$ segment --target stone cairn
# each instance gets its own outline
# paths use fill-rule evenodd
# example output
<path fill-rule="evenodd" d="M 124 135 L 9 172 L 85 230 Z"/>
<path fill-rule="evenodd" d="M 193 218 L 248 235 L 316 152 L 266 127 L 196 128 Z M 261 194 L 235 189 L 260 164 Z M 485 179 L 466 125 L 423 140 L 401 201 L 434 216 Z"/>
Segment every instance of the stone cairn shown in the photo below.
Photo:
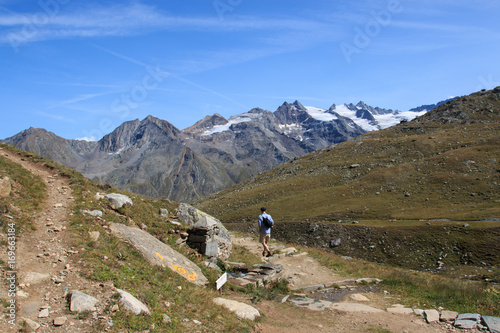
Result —
<path fill-rule="evenodd" d="M 188 231 L 187 245 L 196 250 L 200 253 L 210 258 L 218 258 L 222 260 L 227 260 L 232 250 L 232 242 L 228 231 L 219 220 L 187 204 L 183 203 L 178 207 L 178 217 L 183 223 L 191 226 Z"/>

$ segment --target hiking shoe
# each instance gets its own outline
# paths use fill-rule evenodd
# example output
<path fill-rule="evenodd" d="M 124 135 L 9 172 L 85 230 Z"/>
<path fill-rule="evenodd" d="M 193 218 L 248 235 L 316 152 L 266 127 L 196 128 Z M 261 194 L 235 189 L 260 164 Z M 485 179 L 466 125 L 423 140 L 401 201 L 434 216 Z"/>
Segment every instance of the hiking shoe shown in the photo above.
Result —
<path fill-rule="evenodd" d="M 269 257 L 273 256 L 273 255 L 270 251 L 267 255 L 267 257 Z"/>
<path fill-rule="evenodd" d="M 263 251 L 262 256 L 266 256 L 266 251 Z"/>

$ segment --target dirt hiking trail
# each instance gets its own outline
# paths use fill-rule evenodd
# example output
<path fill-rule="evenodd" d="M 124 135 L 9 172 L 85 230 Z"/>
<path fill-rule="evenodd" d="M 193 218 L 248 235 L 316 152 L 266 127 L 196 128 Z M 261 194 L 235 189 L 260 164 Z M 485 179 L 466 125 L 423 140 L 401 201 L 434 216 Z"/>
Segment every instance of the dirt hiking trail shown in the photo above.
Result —
<path fill-rule="evenodd" d="M 471 332 L 470 330 L 459 330 L 442 323 L 436 323 L 428 324 L 423 317 L 412 314 L 391 313 L 385 309 L 392 308 L 400 308 L 402 300 L 397 297 L 389 295 L 382 290 L 370 291 L 378 288 L 357 287 L 346 287 L 340 298 L 335 296 L 337 308 L 326 308 L 322 310 L 312 310 L 306 307 L 294 306 L 291 301 L 296 296 L 300 298 L 307 297 L 318 298 L 319 293 L 315 292 L 309 293 L 292 293 L 287 302 L 265 300 L 253 305 L 263 314 L 264 318 L 257 326 L 255 332 L 272 333 L 350 332 L 386 332 L 403 333 Z M 331 284 L 349 280 L 349 277 L 341 276 L 336 272 L 321 265 L 305 252 L 292 253 L 294 249 L 283 246 L 271 240 L 269 247 L 274 256 L 269 258 L 262 257 L 262 261 L 283 265 L 282 277 L 288 280 L 290 289 L 306 289 L 310 286 Z M 233 244 L 244 247 L 257 256 L 262 256 L 262 245 L 255 238 L 232 235 Z M 248 300 L 238 296 L 235 300 L 251 304 Z"/>
<path fill-rule="evenodd" d="M 18 282 L 16 323 L 14 327 L 6 322 L 4 317 L 1 321 L 2 332 L 16 332 L 21 328 L 24 320 L 28 321 L 28 331 L 33 331 L 37 327 L 36 332 L 91 332 L 98 322 L 109 319 L 99 314 L 99 309 L 87 318 L 73 314 L 69 310 L 66 298 L 74 290 L 79 290 L 94 296 L 98 293 L 111 295 L 113 291 L 112 286 L 97 283 L 81 277 L 79 273 L 83 267 L 77 255 L 79 252 L 69 230 L 69 222 L 70 212 L 68 208 L 73 204 L 72 190 L 69 186 L 69 179 L 41 164 L 33 162 L 28 158 L 0 149 L 0 155 L 20 165 L 34 175 L 39 177 L 45 182 L 47 189 L 47 199 L 44 207 L 36 216 L 33 221 L 35 231 L 24 231 L 17 240 L 16 261 Z M 63 325 L 57 326 L 53 325 L 56 318 Z M 48 316 L 44 316 L 47 311 L 43 314 L 43 309 L 48 309 Z M 1 292 L 6 292 L 4 287 Z"/>
<path fill-rule="evenodd" d="M 41 177 L 47 186 L 48 197 L 44 207 L 33 220 L 35 230 L 22 232 L 17 241 L 16 263 L 18 272 L 17 311 L 16 326 L 9 325 L 5 316 L 0 319 L 0 332 L 17 332 L 21 329 L 31 332 L 100 332 L 114 329 L 105 325 L 111 319 L 103 312 L 107 304 L 99 303 L 96 310 L 83 316 L 69 312 L 67 297 L 73 290 L 79 290 L 100 299 L 110 299 L 114 289 L 112 285 L 91 281 L 79 275 L 84 268 L 78 254 L 81 249 L 77 247 L 70 231 L 69 220 L 71 213 L 69 209 L 74 201 L 68 179 L 46 166 L 0 148 L 0 155 L 20 165 L 34 175 Z M 233 299 L 250 304 L 259 310 L 262 316 L 254 331 L 279 333 L 302 332 L 393 332 L 420 333 L 455 332 L 455 329 L 440 323 L 427 324 L 422 317 L 414 315 L 405 315 L 391 313 L 385 310 L 402 300 L 380 292 L 364 292 L 365 301 L 354 300 L 348 292 L 339 303 L 352 304 L 360 304 L 359 309 L 354 305 L 345 310 L 326 308 L 319 311 L 293 305 L 291 301 L 283 302 L 263 300 L 254 305 L 244 295 L 238 294 L 231 295 Z M 320 265 L 306 253 L 292 253 L 288 255 L 276 255 L 271 258 L 262 258 L 263 262 L 271 262 L 283 265 L 282 276 L 290 281 L 290 288 L 304 288 L 311 285 L 324 284 L 348 279 Z M 248 249 L 257 256 L 262 256 L 262 247 L 252 238 L 233 237 L 233 242 Z M 271 240 L 271 249 L 277 253 L 287 249 L 277 248 L 275 242 Z M 1 287 L 0 296 L 6 300 L 5 288 Z M 369 308 L 379 309 L 379 312 L 370 312 Z M 29 323 L 23 328 L 23 321 Z M 198 332 L 205 332 L 201 327 Z M 290 299 L 297 296 L 291 294 Z"/>

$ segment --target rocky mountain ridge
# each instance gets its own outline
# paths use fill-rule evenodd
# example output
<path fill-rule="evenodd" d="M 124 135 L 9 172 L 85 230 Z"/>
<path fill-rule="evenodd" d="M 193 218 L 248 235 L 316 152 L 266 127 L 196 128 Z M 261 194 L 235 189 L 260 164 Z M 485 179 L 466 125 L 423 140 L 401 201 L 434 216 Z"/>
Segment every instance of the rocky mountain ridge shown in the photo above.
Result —
<path fill-rule="evenodd" d="M 67 140 L 45 130 L 30 128 L 4 141 L 21 149 L 35 153 L 76 169 L 89 178 L 100 183 L 107 183 L 133 192 L 155 197 L 165 197 L 173 200 L 188 201 L 222 190 L 294 158 L 325 147 L 342 142 L 367 132 L 387 127 L 423 114 L 418 112 L 402 112 L 373 107 L 361 102 L 355 105 L 333 105 L 327 110 L 314 107 L 306 107 L 297 101 L 293 103 L 284 103 L 274 112 L 256 108 L 244 113 L 226 119 L 218 114 L 205 117 L 190 127 L 180 130 L 167 121 L 150 116 L 142 120 L 127 121 L 97 142 Z"/>

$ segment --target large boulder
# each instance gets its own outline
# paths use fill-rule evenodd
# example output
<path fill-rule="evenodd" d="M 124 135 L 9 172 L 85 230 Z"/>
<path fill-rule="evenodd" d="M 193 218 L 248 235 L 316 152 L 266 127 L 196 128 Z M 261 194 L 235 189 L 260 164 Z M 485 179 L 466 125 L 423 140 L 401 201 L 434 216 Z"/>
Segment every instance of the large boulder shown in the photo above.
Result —
<path fill-rule="evenodd" d="M 136 228 L 132 228 L 120 223 L 110 223 L 110 229 L 113 234 L 129 243 L 135 248 L 152 264 L 167 267 L 195 285 L 202 286 L 208 284 L 208 280 L 203 274 L 200 268 L 190 260 L 150 234 L 142 230 Z"/>
<path fill-rule="evenodd" d="M 260 316 L 260 312 L 255 308 L 247 304 L 240 302 L 232 300 L 221 298 L 214 298 L 213 302 L 224 307 L 233 312 L 240 318 L 245 319 L 254 320 Z"/>
<path fill-rule="evenodd" d="M 132 206 L 133 204 L 132 200 L 127 196 L 125 195 L 115 193 L 111 193 L 104 196 L 104 197 L 109 203 L 112 209 L 116 210 L 128 205 Z"/>
<path fill-rule="evenodd" d="M 221 221 L 208 214 L 182 202 L 177 210 L 179 219 L 182 223 L 191 226 L 187 243 L 189 245 L 208 257 L 216 257 L 225 261 L 230 256 L 232 249 L 232 241 L 228 231 L 224 226 Z"/>
<path fill-rule="evenodd" d="M 71 295 L 70 310 L 71 311 L 81 312 L 88 311 L 93 311 L 95 310 L 95 306 L 98 302 L 98 299 L 97 299 L 78 290 L 74 290 Z"/>

